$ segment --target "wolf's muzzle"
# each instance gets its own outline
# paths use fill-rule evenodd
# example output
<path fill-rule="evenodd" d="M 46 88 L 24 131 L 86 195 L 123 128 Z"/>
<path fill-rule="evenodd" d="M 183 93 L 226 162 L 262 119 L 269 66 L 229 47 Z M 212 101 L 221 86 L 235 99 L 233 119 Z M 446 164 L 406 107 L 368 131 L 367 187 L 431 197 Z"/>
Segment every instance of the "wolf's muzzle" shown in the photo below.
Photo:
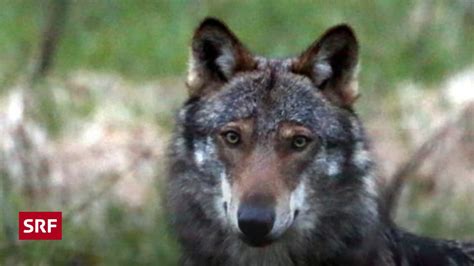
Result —
<path fill-rule="evenodd" d="M 275 219 L 275 212 L 272 207 L 268 207 L 250 204 L 242 204 L 238 210 L 238 225 L 240 230 L 243 234 L 242 239 L 249 244 L 255 246 L 262 246 L 269 241 L 267 238 L 270 233 L 273 227 Z"/>

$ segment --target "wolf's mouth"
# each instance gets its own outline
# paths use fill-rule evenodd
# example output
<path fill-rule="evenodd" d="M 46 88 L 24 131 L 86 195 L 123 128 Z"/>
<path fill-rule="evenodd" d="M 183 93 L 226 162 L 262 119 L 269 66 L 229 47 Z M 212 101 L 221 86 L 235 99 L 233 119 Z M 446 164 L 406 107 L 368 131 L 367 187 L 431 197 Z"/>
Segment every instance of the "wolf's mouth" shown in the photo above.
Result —
<path fill-rule="evenodd" d="M 254 247 L 261 248 L 268 246 L 274 242 L 275 240 L 276 239 L 266 238 L 255 238 L 249 237 L 243 234 L 239 234 L 240 239 L 245 243 L 250 246 Z"/>

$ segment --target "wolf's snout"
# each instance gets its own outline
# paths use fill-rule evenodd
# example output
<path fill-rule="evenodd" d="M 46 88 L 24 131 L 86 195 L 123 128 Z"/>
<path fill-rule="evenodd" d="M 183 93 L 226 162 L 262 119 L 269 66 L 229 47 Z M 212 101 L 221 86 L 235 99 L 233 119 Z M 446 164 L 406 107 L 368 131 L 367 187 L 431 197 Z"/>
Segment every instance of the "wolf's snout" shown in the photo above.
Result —
<path fill-rule="evenodd" d="M 275 212 L 273 208 L 255 205 L 244 204 L 239 207 L 238 214 L 238 224 L 239 228 L 246 238 L 251 244 L 258 245 L 263 242 L 272 230 L 275 219 Z"/>

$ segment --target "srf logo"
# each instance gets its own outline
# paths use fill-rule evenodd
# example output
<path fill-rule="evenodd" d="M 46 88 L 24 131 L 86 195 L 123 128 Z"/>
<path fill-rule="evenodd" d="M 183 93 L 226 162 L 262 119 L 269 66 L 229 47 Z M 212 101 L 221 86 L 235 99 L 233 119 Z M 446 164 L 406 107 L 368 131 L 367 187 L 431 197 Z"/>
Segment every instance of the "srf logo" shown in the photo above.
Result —
<path fill-rule="evenodd" d="M 19 236 L 19 240 L 62 240 L 62 212 L 19 212 L 18 219 L 19 223 L 18 226 L 19 230 L 18 234 Z"/>

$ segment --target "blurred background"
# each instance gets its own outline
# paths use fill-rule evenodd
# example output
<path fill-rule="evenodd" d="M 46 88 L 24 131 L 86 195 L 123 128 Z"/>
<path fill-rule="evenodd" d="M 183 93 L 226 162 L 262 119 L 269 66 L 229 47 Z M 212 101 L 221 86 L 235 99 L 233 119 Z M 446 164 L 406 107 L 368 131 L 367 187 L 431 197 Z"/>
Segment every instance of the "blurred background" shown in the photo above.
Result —
<path fill-rule="evenodd" d="M 470 0 L 314 1 L 224 1 L 40 0 L 0 0 L 0 265 L 175 265 L 179 251 L 167 224 L 160 197 L 164 176 L 164 156 L 172 128 L 174 113 L 186 97 L 185 76 L 189 44 L 194 27 L 206 16 L 211 15 L 223 19 L 253 52 L 270 57 L 296 56 L 329 27 L 342 22 L 352 24 L 361 42 L 360 98 L 356 107 L 372 139 L 373 153 L 379 162 L 380 186 L 393 185 L 401 194 L 395 214 L 397 223 L 413 232 L 443 238 L 474 239 L 474 2 Z M 63 211 L 63 241 L 17 241 L 17 216 L 19 211 L 58 210 Z"/>

